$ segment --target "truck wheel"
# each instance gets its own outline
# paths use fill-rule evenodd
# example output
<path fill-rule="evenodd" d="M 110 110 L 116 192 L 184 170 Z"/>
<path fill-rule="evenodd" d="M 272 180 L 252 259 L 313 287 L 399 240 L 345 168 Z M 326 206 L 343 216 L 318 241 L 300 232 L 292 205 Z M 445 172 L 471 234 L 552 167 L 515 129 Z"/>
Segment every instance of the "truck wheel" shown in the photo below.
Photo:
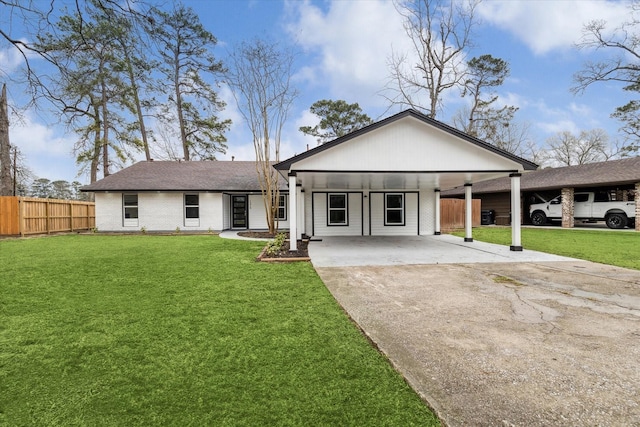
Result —
<path fill-rule="evenodd" d="M 531 218 L 533 225 L 537 226 L 541 226 L 546 224 L 547 223 L 547 219 L 546 215 L 542 212 L 537 211 L 532 214 Z"/>
<path fill-rule="evenodd" d="M 609 215 L 606 218 L 606 224 L 609 228 L 614 229 L 620 229 L 624 228 L 627 224 L 628 220 L 626 216 L 624 214 L 614 213 Z"/>

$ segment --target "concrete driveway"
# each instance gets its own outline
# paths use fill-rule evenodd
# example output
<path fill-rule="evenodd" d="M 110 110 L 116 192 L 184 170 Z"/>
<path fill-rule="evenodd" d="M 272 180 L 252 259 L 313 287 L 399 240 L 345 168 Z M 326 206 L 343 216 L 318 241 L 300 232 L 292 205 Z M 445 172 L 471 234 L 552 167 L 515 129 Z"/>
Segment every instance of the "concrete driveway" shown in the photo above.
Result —
<path fill-rule="evenodd" d="M 323 248 L 331 239 L 311 243 L 309 248 L 312 261 L 322 279 L 339 303 L 448 426 L 519 426 L 578 425 L 625 426 L 640 425 L 640 272 L 565 258 L 548 259 L 537 253 L 510 254 L 501 247 L 475 242 L 467 244 L 452 236 L 434 236 L 421 244 L 447 251 L 447 263 L 440 263 L 442 254 L 422 255 L 422 264 L 414 252 L 421 245 L 409 239 L 404 247 L 401 241 L 380 239 L 353 239 L 352 255 L 345 261 L 350 239 L 338 239 L 336 250 L 342 256 L 330 257 Z M 356 263 L 363 253 L 368 253 L 370 262 Z M 406 254 L 408 264 L 403 265 L 397 254 Z M 445 247 L 430 242 L 440 238 Z"/>

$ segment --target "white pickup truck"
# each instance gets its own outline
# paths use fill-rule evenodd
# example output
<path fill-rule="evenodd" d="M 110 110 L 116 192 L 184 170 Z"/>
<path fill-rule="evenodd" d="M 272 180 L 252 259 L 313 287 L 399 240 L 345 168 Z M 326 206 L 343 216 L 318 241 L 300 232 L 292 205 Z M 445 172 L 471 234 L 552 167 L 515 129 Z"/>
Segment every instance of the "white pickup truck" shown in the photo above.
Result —
<path fill-rule="evenodd" d="M 604 220 L 609 228 L 616 229 L 624 228 L 626 226 L 633 228 L 635 224 L 635 201 L 630 201 L 626 202 L 622 201 L 610 201 L 608 193 L 580 192 L 574 193 L 574 218 L 579 220 L 592 221 Z M 561 196 L 556 197 L 543 203 L 532 204 L 529 210 L 532 223 L 538 226 L 546 224 L 549 221 L 562 219 L 562 203 Z"/>

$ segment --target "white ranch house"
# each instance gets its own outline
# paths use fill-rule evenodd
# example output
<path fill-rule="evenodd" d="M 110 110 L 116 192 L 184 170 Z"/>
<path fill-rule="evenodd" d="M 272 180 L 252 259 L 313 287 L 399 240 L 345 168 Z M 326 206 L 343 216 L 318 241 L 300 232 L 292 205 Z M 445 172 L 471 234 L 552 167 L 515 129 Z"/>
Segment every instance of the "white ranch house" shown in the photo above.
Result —
<path fill-rule="evenodd" d="M 440 191 L 465 185 L 466 211 L 465 235 L 467 241 L 472 241 L 471 218 L 472 184 L 504 176 L 510 176 L 513 220 L 511 250 L 521 250 L 520 229 L 520 176 L 523 171 L 536 169 L 537 165 L 499 149 L 413 110 L 407 110 L 274 165 L 282 177 L 280 208 L 280 228 L 287 229 L 299 240 L 303 236 L 380 235 L 427 235 L 440 234 Z M 96 209 L 96 225 L 100 231 L 136 231 L 144 227 L 149 231 L 190 230 L 263 229 L 267 227 L 254 162 L 210 161 L 206 162 L 141 162 L 84 188 L 95 193 Z M 295 250 L 295 238 L 290 247 Z"/>

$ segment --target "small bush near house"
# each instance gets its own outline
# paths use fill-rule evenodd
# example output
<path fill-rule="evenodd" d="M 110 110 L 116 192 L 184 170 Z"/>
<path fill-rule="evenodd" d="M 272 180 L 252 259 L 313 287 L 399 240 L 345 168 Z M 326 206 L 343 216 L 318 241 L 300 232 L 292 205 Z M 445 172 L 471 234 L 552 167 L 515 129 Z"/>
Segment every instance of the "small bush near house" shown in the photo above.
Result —
<path fill-rule="evenodd" d="M 273 240 L 268 242 L 265 251 L 267 255 L 274 255 L 278 253 L 282 250 L 284 244 L 287 236 L 285 233 L 278 233 Z"/>
<path fill-rule="evenodd" d="M 422 426 L 439 425 L 434 415 L 346 316 L 308 263 L 280 264 L 254 262 L 264 242 L 230 241 L 208 235 L 142 236 L 71 235 L 33 239 L 0 240 L 0 425 L 15 426 L 83 425 L 90 426 L 192 426 L 349 425 Z"/>

